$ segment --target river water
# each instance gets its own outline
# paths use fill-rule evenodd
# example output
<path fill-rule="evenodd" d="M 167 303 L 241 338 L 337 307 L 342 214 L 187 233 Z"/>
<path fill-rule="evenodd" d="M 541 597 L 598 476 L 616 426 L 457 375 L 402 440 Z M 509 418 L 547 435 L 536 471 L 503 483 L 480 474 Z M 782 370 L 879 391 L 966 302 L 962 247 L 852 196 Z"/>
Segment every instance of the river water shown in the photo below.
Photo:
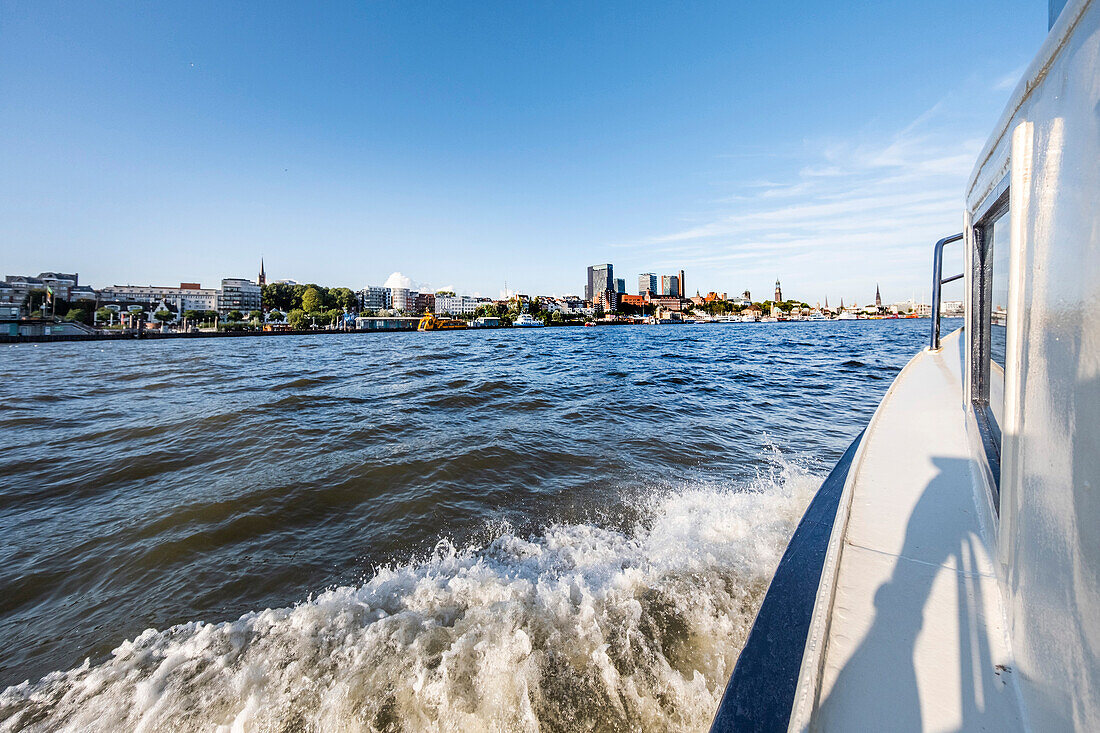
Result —
<path fill-rule="evenodd" d="M 627 730 L 699 730 L 707 727 L 770 577 L 799 516 L 834 461 L 866 423 L 895 375 L 926 340 L 928 320 L 298 336 L 149 342 L 22 344 L 0 350 L 0 712 L 0 730 Z"/>

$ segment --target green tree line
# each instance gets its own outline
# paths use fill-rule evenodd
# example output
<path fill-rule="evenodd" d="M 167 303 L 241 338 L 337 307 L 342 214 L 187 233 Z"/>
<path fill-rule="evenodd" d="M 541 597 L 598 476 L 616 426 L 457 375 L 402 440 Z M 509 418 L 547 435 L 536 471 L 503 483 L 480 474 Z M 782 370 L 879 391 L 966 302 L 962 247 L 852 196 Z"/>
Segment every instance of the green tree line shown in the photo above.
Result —
<path fill-rule="evenodd" d="M 265 310 L 276 310 L 287 313 L 298 309 L 310 314 L 318 314 L 324 311 L 332 310 L 358 312 L 358 298 L 355 292 L 345 287 L 328 288 L 314 284 L 298 285 L 276 283 L 263 286 L 261 297 L 262 304 Z"/>

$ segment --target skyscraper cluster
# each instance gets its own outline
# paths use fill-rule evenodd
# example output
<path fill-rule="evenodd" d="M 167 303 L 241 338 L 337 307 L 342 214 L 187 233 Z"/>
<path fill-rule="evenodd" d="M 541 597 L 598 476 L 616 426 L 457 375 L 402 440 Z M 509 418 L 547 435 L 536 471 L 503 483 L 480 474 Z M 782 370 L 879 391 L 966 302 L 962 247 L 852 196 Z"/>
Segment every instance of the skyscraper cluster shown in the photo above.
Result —
<path fill-rule="evenodd" d="M 587 280 L 585 288 L 585 299 L 591 302 L 600 301 L 600 295 L 605 292 L 621 295 L 626 293 L 626 279 L 615 277 L 612 263 L 588 266 L 587 271 Z M 638 276 L 638 295 L 643 296 L 648 292 L 651 296 L 684 298 L 686 292 L 684 282 L 684 271 L 680 270 L 675 274 L 663 275 L 659 276 L 654 273 L 643 273 Z"/>

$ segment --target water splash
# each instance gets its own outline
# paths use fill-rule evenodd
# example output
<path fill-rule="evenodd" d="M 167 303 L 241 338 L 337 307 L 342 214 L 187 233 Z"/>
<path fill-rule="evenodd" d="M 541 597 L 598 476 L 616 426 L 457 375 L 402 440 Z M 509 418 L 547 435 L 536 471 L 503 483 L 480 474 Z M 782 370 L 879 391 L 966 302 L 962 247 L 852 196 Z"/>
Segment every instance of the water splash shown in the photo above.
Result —
<path fill-rule="evenodd" d="M 654 493 L 635 499 L 638 520 L 623 530 L 592 523 L 552 524 L 533 537 L 520 537 L 500 525 L 487 545 L 458 548 L 444 540 L 428 558 L 381 568 L 360 586 L 335 588 L 290 608 L 264 610 L 224 623 L 189 622 L 163 631 L 149 630 L 116 648 L 109 659 L 13 686 L 0 693 L 0 730 L 439 730 L 700 730 L 707 726 L 786 541 L 821 478 L 771 451 L 770 468 L 740 490 L 701 487 Z"/>

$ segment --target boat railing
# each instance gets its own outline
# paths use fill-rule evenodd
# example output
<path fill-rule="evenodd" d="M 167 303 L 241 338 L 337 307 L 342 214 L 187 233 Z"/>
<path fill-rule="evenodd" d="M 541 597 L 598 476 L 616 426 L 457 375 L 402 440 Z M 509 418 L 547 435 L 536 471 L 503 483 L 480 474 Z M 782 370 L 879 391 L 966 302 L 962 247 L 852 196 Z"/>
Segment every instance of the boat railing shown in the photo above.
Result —
<path fill-rule="evenodd" d="M 930 350 L 938 350 L 940 346 L 940 327 L 941 289 L 943 285 L 963 278 L 965 274 L 961 273 L 946 278 L 942 277 L 943 251 L 945 245 L 959 241 L 963 239 L 963 232 L 940 239 L 935 245 L 934 252 L 931 309 L 931 316 L 932 324 L 930 346 Z"/>

